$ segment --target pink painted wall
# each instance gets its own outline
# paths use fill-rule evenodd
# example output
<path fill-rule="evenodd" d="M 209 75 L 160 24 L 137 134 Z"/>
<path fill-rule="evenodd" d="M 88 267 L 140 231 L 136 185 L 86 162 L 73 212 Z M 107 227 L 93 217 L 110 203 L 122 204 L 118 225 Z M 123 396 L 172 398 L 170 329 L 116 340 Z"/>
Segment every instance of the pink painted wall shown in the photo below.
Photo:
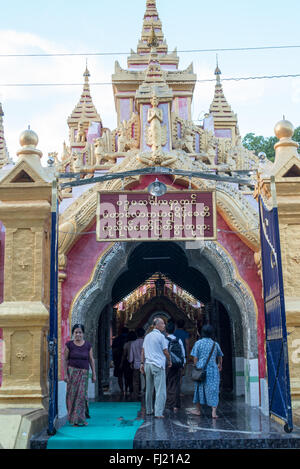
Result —
<path fill-rule="evenodd" d="M 183 119 L 187 120 L 189 119 L 188 112 L 188 99 L 184 97 L 180 97 L 179 96 L 178 101 L 179 117 Z"/>
<path fill-rule="evenodd" d="M 120 107 L 120 121 L 122 122 L 125 120 L 129 120 L 131 116 L 130 115 L 130 99 L 122 98 L 123 99 L 119 99 Z"/>
<path fill-rule="evenodd" d="M 96 227 L 96 223 L 87 230 L 89 234 L 81 236 L 75 245 L 73 246 L 68 254 L 68 259 L 66 271 L 67 277 L 62 286 L 62 332 L 61 351 L 62 355 L 66 341 L 70 339 L 70 333 L 69 314 L 73 299 L 76 295 L 90 280 L 95 266 L 100 255 L 112 243 L 101 243 L 97 242 L 95 233 Z"/>
<path fill-rule="evenodd" d="M 223 231 L 218 231 L 218 240 L 230 254 L 237 265 L 240 276 L 246 281 L 252 292 L 257 305 L 258 312 L 257 323 L 257 336 L 259 360 L 259 377 L 261 378 L 265 377 L 266 370 L 265 353 L 264 347 L 265 339 L 264 305 L 262 295 L 262 283 L 260 277 L 257 272 L 257 267 L 254 261 L 254 254 L 252 250 L 242 242 L 242 240 L 234 233 L 230 232 L 230 229 L 219 213 L 218 216 L 218 229 Z"/>
<path fill-rule="evenodd" d="M 231 130 L 229 129 L 216 129 L 215 132 L 215 136 L 218 137 L 227 138 L 231 138 L 232 136 Z"/>

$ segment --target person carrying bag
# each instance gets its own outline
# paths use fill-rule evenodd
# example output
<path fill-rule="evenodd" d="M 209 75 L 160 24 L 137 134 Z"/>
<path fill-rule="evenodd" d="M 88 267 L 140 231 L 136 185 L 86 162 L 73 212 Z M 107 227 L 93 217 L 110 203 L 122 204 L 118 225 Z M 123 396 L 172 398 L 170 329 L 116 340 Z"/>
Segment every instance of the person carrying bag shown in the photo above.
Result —
<path fill-rule="evenodd" d="M 216 343 L 214 342 L 209 355 L 203 368 L 197 368 L 195 364 L 192 370 L 192 380 L 196 382 L 204 382 L 206 378 L 206 368 L 209 361 L 211 357 L 215 347 Z"/>
<path fill-rule="evenodd" d="M 212 326 L 206 324 L 202 329 L 202 338 L 195 343 L 191 353 L 194 359 L 193 379 L 195 383 L 195 389 L 193 402 L 197 407 L 189 412 L 195 415 L 201 416 L 201 405 L 207 404 L 207 405 L 212 407 L 212 418 L 217 418 L 216 410 L 219 402 L 220 371 L 222 370 L 222 360 L 223 354 L 218 343 L 214 342 L 212 338 L 214 334 Z M 218 365 L 216 361 L 218 357 Z"/>

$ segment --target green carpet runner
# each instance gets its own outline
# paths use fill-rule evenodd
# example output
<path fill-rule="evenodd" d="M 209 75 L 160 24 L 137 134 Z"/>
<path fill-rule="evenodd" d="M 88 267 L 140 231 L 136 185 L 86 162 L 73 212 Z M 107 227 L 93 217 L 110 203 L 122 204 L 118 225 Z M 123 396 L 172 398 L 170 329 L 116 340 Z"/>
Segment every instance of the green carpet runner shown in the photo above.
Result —
<path fill-rule="evenodd" d="M 57 433 L 48 440 L 47 449 L 132 449 L 135 433 L 143 422 L 141 419 L 137 420 L 137 415 L 141 408 L 141 404 L 138 402 L 98 402 L 89 404 L 91 418 L 87 420 L 89 425 L 85 427 L 73 427 L 68 423 L 57 431 Z"/>

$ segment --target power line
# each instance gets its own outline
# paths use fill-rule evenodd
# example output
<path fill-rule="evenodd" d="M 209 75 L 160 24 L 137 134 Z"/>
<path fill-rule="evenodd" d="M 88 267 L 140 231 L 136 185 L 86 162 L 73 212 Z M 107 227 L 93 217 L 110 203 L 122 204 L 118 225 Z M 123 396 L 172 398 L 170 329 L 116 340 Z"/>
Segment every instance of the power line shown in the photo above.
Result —
<path fill-rule="evenodd" d="M 89 52 L 85 53 L 49 53 L 15 54 L 0 54 L 0 58 L 35 57 L 51 57 L 84 56 L 108 56 L 127 55 L 131 55 L 131 52 Z M 267 50 L 290 49 L 300 48 L 300 45 L 281 45 L 279 46 L 264 46 L 250 47 L 228 48 L 195 49 L 179 50 L 175 52 L 182 53 L 199 53 L 237 51 L 246 51 Z"/>
<path fill-rule="evenodd" d="M 0 87 L 45 87 L 68 86 L 83 86 L 83 83 L 4 83 L 0 85 Z M 222 81 L 244 81 L 249 80 L 268 79 L 291 78 L 295 78 L 300 77 L 300 74 L 289 74 L 285 75 L 268 75 L 258 76 L 240 77 L 236 77 L 222 78 Z M 112 82 L 96 82 L 92 83 L 88 83 L 92 86 L 99 86 L 112 85 Z M 212 82 L 216 82 L 215 78 L 210 79 L 206 79 L 194 80 L 199 83 Z"/>

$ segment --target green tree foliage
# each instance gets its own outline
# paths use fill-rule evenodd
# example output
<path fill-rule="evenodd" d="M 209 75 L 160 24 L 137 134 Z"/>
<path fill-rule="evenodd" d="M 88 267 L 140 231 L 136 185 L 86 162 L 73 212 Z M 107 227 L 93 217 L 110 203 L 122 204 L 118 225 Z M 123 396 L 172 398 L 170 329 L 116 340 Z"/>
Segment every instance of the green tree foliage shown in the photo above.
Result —
<path fill-rule="evenodd" d="M 247 133 L 244 138 L 242 142 L 243 146 L 252 151 L 257 155 L 261 152 L 265 153 L 268 159 L 274 162 L 275 155 L 274 144 L 279 141 L 276 136 L 269 137 L 257 136 L 253 133 Z M 295 131 L 293 136 L 293 140 L 297 141 L 300 146 L 300 126 L 295 129 Z M 299 147 L 298 152 L 300 153 Z"/>

